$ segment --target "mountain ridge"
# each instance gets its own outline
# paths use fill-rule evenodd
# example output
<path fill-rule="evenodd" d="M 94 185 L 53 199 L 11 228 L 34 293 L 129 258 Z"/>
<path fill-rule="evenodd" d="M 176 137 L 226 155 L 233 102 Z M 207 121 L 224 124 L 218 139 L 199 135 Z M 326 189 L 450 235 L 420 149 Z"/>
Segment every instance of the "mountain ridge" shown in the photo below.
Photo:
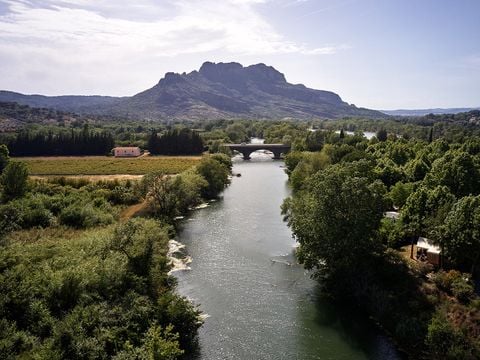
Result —
<path fill-rule="evenodd" d="M 121 97 L 101 96 L 79 96 L 71 95 L 59 96 L 27 95 L 0 90 L 0 101 L 14 101 L 24 105 L 51 108 L 83 114 L 116 116 L 148 120 L 177 119 L 229 119 L 234 118 L 257 119 L 263 118 L 268 119 L 291 118 L 295 119 L 338 118 L 349 116 L 361 116 L 379 118 L 388 117 L 379 111 L 356 107 L 343 101 L 339 95 L 330 91 L 310 89 L 301 84 L 291 84 L 287 82 L 285 75 L 274 68 L 261 63 L 245 67 L 237 62 L 223 63 L 204 62 L 200 68 L 189 73 L 178 73 L 168 72 L 152 87 L 132 96 Z"/>
<path fill-rule="evenodd" d="M 473 110 L 480 110 L 480 107 L 464 107 L 460 108 L 440 108 L 418 109 L 407 109 L 385 110 L 378 110 L 390 116 L 422 116 L 430 114 L 440 115 L 447 114 L 455 114 L 472 111 Z"/>

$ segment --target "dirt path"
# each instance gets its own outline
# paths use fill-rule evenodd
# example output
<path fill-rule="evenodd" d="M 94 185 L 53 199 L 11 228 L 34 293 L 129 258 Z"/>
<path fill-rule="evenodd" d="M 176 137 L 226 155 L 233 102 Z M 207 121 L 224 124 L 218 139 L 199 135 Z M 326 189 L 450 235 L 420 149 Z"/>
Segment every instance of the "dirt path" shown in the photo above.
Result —
<path fill-rule="evenodd" d="M 120 220 L 122 221 L 126 221 L 129 219 L 133 217 L 140 212 L 145 209 L 146 205 L 146 201 L 141 203 L 130 206 L 122 211 L 120 215 Z"/>

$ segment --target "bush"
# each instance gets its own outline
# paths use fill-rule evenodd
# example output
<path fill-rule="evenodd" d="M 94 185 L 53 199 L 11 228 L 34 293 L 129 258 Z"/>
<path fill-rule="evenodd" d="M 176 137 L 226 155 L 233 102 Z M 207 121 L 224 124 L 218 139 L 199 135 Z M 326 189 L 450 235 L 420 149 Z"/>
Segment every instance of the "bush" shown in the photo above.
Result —
<path fill-rule="evenodd" d="M 134 191 L 131 187 L 129 189 L 125 186 L 117 186 L 107 193 L 107 198 L 112 204 L 119 205 L 131 205 L 139 202 L 140 198 Z"/>
<path fill-rule="evenodd" d="M 379 229 L 379 235 L 382 242 L 384 244 L 391 248 L 398 248 L 405 244 L 405 232 L 402 225 L 401 221 L 385 218 L 381 220 L 381 225 Z"/>
<path fill-rule="evenodd" d="M 64 225 L 69 226 L 76 228 L 85 228 L 113 223 L 114 219 L 112 214 L 93 207 L 91 204 L 86 205 L 82 204 L 75 204 L 69 206 L 60 212 L 59 219 L 60 223 Z"/>
<path fill-rule="evenodd" d="M 2 237 L 8 233 L 15 230 L 22 228 L 23 224 L 24 211 L 17 204 L 13 203 L 8 203 L 8 204 L 0 206 L 0 237 Z"/>
<path fill-rule="evenodd" d="M 40 232 L 44 235 L 39 241 L 22 243 L 12 242 L 0 250 L 0 359 L 20 359 L 144 359 L 151 358 L 174 359 L 195 346 L 197 330 L 200 325 L 198 310 L 187 300 L 174 293 L 173 280 L 167 273 L 171 268 L 167 257 L 169 228 L 156 221 L 136 218 L 117 226 L 78 232 Z M 13 201 L 0 207 L 0 221 L 19 224 L 36 223 L 44 217 L 35 212 L 49 212 L 48 208 L 60 203 L 66 206 L 60 212 L 60 220 L 69 226 L 86 227 L 112 221 L 112 208 L 103 197 L 95 199 L 88 192 L 73 190 L 70 194 L 51 197 L 44 194 Z"/>
<path fill-rule="evenodd" d="M 458 278 L 453 281 L 451 288 L 451 290 L 453 294 L 459 301 L 464 302 L 464 303 L 469 301 L 472 297 L 474 293 L 474 288 L 470 282 L 466 279 L 462 277 L 463 278 Z"/>
<path fill-rule="evenodd" d="M 33 208 L 28 209 L 24 215 L 23 222 L 23 228 L 27 228 L 40 227 L 44 228 L 48 227 L 54 223 L 54 217 L 52 213 L 41 204 L 40 206 Z"/>
<path fill-rule="evenodd" d="M 455 329 L 441 309 L 440 308 L 434 315 L 428 327 L 428 333 L 426 339 L 426 343 L 432 355 L 439 359 L 453 360 L 466 359 L 478 359 L 478 348 L 475 344 L 471 342 L 467 335 L 463 332 Z"/>
<path fill-rule="evenodd" d="M 26 164 L 22 162 L 9 162 L 2 174 L 0 181 L 3 186 L 3 197 L 4 201 L 9 201 L 9 200 L 21 197 L 25 194 L 27 190 L 27 186 L 28 172 Z"/>
<path fill-rule="evenodd" d="M 68 178 L 61 176 L 63 177 L 55 177 L 48 180 L 49 183 L 53 184 L 57 184 L 63 187 L 68 186 L 69 186 L 76 189 L 86 186 L 90 184 L 90 180 L 83 178 Z"/>
<path fill-rule="evenodd" d="M 473 296 L 474 292 L 474 288 L 472 283 L 468 274 L 462 273 L 456 270 L 451 270 L 447 272 L 442 270 L 440 270 L 434 275 L 433 280 L 436 285 L 441 289 L 446 292 L 455 296 L 458 300 L 462 302 L 466 302 Z"/>

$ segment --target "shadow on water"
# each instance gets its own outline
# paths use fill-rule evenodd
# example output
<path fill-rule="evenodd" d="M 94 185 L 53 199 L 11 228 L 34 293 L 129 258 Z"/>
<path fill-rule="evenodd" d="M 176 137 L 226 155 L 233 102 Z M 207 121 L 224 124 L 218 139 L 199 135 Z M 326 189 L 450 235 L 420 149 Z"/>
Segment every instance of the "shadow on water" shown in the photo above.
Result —
<path fill-rule="evenodd" d="M 317 284 L 314 289 L 313 294 L 313 300 L 315 304 L 314 321 L 320 326 L 334 329 L 343 339 L 347 343 L 353 348 L 359 349 L 369 359 L 390 359 L 407 360 L 408 356 L 399 352 L 394 346 L 392 342 L 367 315 L 351 304 L 336 302 L 324 293 L 321 286 Z"/>

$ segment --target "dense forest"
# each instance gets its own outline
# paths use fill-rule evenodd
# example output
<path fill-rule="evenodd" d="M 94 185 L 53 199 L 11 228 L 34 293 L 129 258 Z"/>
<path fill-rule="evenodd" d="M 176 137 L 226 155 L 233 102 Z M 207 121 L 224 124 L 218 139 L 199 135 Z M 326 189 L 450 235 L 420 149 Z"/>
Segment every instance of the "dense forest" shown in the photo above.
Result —
<path fill-rule="evenodd" d="M 88 125 L 85 125 L 83 130 L 78 131 L 72 130 L 69 132 L 62 132 L 55 134 L 51 132 L 46 133 L 42 132 L 38 132 L 33 134 L 27 131 L 22 131 L 7 143 L 12 156 L 59 156 L 82 155 L 105 155 L 109 153 L 114 146 L 114 140 L 111 134 L 107 132 L 94 132 L 89 130 Z"/>
<path fill-rule="evenodd" d="M 186 128 L 181 129 L 172 129 L 167 131 L 160 136 L 158 136 L 156 132 L 153 132 L 149 138 L 147 146 L 151 154 L 158 155 L 197 155 L 202 153 L 204 149 L 202 138 L 196 132 Z"/>
<path fill-rule="evenodd" d="M 465 137 L 462 142 L 448 142 L 444 140 L 400 139 L 381 130 L 370 142 L 358 134 L 353 136 L 317 131 L 302 140 L 311 151 L 295 151 L 288 154 L 285 160 L 293 195 L 284 202 L 283 213 L 299 245 L 297 256 L 307 269 L 312 269 L 327 292 L 339 301 L 355 306 L 374 318 L 412 358 L 475 359 L 480 358 L 480 298 L 475 294 L 474 280 L 479 278 L 480 240 L 480 140 L 476 137 Z M 427 263 L 410 259 L 412 243 L 420 236 L 427 237 L 441 247 L 444 260 L 440 270 Z M 399 211 L 398 219 L 384 218 L 385 211 Z"/>
<path fill-rule="evenodd" d="M 4 145 L 0 149 L 1 178 L 0 236 L 0 359 L 31 358 L 48 359 L 176 359 L 194 352 L 197 347 L 197 330 L 202 322 L 199 310 L 188 301 L 175 292 L 175 279 L 169 274 L 173 264 L 169 254 L 169 240 L 175 232 L 175 216 L 182 214 L 206 199 L 216 196 L 228 184 L 231 164 L 229 157 L 222 155 L 207 156 L 198 166 L 174 177 L 159 173 L 148 174 L 140 182 L 122 181 L 109 181 L 95 182 L 57 178 L 46 180 L 30 180 L 25 165 L 21 162 L 9 160 L 8 151 Z M 134 218 L 123 215 L 128 206 L 143 202 L 142 209 Z"/>

